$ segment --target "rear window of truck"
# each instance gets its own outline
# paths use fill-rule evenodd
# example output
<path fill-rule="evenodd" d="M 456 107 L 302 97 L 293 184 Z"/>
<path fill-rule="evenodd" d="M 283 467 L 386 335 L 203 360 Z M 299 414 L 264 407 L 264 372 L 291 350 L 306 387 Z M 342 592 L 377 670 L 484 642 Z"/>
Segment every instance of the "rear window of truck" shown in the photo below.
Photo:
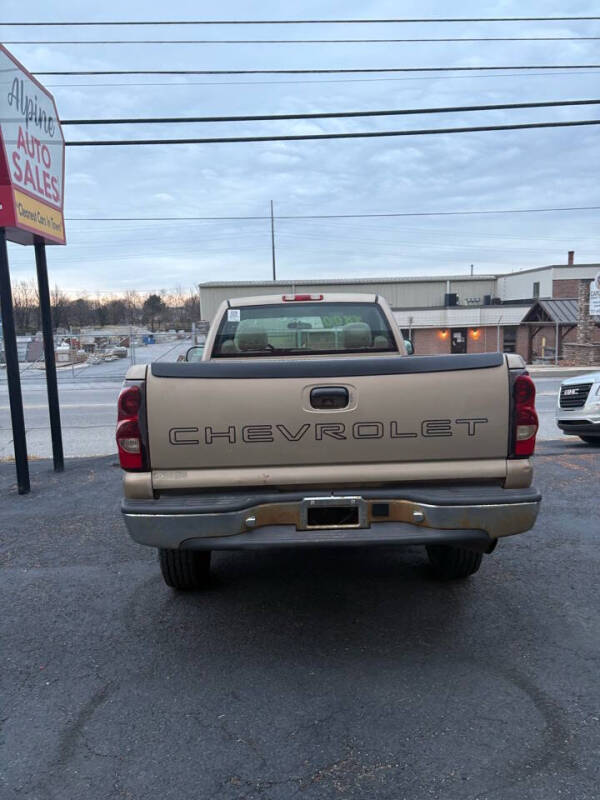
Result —
<path fill-rule="evenodd" d="M 323 354 L 338 353 L 398 352 L 389 324 L 379 306 L 374 303 L 354 303 L 290 302 L 281 304 L 234 307 L 228 308 L 221 321 L 211 357 L 238 357 Z"/>

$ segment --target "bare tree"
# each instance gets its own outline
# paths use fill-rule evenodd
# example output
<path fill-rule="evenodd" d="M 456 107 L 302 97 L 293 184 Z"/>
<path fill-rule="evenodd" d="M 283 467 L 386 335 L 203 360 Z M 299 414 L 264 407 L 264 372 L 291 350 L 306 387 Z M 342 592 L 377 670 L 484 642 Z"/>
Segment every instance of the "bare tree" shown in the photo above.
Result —
<path fill-rule="evenodd" d="M 69 299 L 65 292 L 62 291 L 56 284 L 50 293 L 50 298 L 53 322 L 55 327 L 69 327 Z"/>
<path fill-rule="evenodd" d="M 200 320 L 200 312 L 201 314 L 199 294 L 195 287 L 191 287 L 187 296 L 184 302 L 185 314 L 185 319 L 189 322 L 196 322 Z"/>
<path fill-rule="evenodd" d="M 137 325 L 141 323 L 142 319 L 142 307 L 143 301 L 139 294 L 136 290 L 127 290 L 124 295 L 123 299 L 125 304 L 126 312 L 126 323 L 133 325 Z"/>
<path fill-rule="evenodd" d="M 33 333 L 39 330 L 40 325 L 39 310 L 39 296 L 36 282 L 32 279 L 28 281 L 18 281 L 12 288 L 16 329 L 25 333 Z"/>
<path fill-rule="evenodd" d="M 76 296 L 70 296 L 56 284 L 50 294 L 53 323 L 54 327 L 77 327 L 115 325 L 134 325 L 149 324 L 153 327 L 172 327 L 190 329 L 192 322 L 200 319 L 199 297 L 194 287 L 186 291 L 181 285 L 169 291 L 164 289 L 143 296 L 137 290 L 129 290 L 123 293 L 88 295 L 85 291 Z M 13 287 L 16 326 L 19 333 L 32 333 L 41 329 L 37 282 L 32 280 L 17 282 Z"/>

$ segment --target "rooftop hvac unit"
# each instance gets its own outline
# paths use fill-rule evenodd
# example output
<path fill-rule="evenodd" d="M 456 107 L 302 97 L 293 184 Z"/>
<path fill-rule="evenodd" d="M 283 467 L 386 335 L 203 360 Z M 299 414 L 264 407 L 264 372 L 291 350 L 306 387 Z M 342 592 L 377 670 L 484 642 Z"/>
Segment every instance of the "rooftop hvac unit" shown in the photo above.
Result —
<path fill-rule="evenodd" d="M 491 304 L 496 305 L 500 305 L 501 303 L 501 299 L 498 297 L 492 297 L 491 300 Z"/>
<path fill-rule="evenodd" d="M 492 296 L 488 294 L 485 294 L 483 298 L 483 304 L 484 306 L 488 306 L 491 304 Z"/>
<path fill-rule="evenodd" d="M 458 305 L 458 295 L 455 293 L 445 293 L 444 305 L 447 307 L 454 306 Z"/>

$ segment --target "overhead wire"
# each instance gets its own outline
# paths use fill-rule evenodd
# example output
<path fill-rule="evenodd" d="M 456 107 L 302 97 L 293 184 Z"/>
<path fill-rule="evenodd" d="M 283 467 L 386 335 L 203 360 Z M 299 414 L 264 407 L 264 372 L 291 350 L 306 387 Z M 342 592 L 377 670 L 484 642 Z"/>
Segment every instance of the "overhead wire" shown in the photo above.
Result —
<path fill-rule="evenodd" d="M 171 39 L 83 40 L 5 40 L 3 44 L 16 45 L 123 45 L 131 44 L 156 45 L 228 45 L 251 44 L 326 44 L 341 43 L 345 44 L 374 43 L 447 43 L 470 42 L 499 42 L 522 41 L 528 42 L 543 41 L 594 41 L 600 39 L 600 36 L 529 36 L 509 37 L 452 37 L 406 38 L 313 39 Z"/>
<path fill-rule="evenodd" d="M 490 132 L 514 130 L 542 129 L 600 125 L 600 119 L 588 120 L 544 122 L 481 126 L 469 126 L 446 128 L 338 133 L 300 134 L 283 135 L 223 137 L 123 140 L 77 140 L 65 141 L 65 146 L 153 146 L 157 145 L 250 143 L 284 141 L 298 141 L 395 137 L 437 135 L 477 132 Z"/>
<path fill-rule="evenodd" d="M 426 224 L 407 224 L 394 219 L 361 220 L 360 228 L 356 227 L 354 219 L 342 219 L 305 221 L 299 226 L 293 221 L 281 221 L 277 216 L 275 218 L 280 224 L 279 231 L 286 231 L 290 234 L 302 235 L 306 232 L 318 235 L 323 231 L 345 237 L 347 232 L 351 234 L 358 233 L 376 236 L 378 240 L 383 236 L 400 233 L 408 235 L 427 233 L 427 237 L 440 236 L 464 240 L 466 234 L 459 228 L 446 226 L 443 220 L 427 220 Z M 490 232 L 489 221 L 486 220 L 484 229 L 470 227 L 469 236 L 494 240 L 522 242 L 539 242 L 539 236 L 528 236 L 509 234 L 502 228 L 500 232 Z M 544 242 L 566 244 L 572 242 L 572 233 L 568 232 L 561 236 L 543 236 Z M 577 242 L 600 242 L 600 235 L 578 235 Z"/>
<path fill-rule="evenodd" d="M 572 71 L 568 72 L 533 72 L 481 75 L 477 74 L 463 75 L 440 75 L 420 77 L 415 76 L 407 77 L 357 78 L 299 80 L 249 81 L 179 81 L 104 83 L 45 83 L 47 88 L 95 88 L 114 87 L 199 86 L 241 86 L 288 85 L 300 84 L 305 85 L 319 84 L 397 82 L 489 79 L 501 79 L 509 77 L 518 77 L 522 79 L 533 77 L 558 76 L 578 77 L 584 75 L 597 74 L 593 71 Z"/>
<path fill-rule="evenodd" d="M 432 236 L 465 241 L 465 235 L 462 230 L 438 225 L 441 220 L 428 220 L 428 225 L 405 225 L 393 219 L 362 220 L 359 229 L 355 225 L 355 220 L 348 219 L 299 220 L 283 220 L 275 215 L 279 228 L 278 234 L 310 238 L 321 237 L 321 231 L 347 241 L 347 234 L 360 234 L 364 240 L 371 237 L 378 242 L 393 241 L 390 237 L 399 234 L 406 236 L 426 233 L 428 242 Z M 194 228 L 203 231 L 203 243 L 225 242 L 263 238 L 266 230 L 270 231 L 270 226 L 265 227 L 265 222 L 270 222 L 270 216 L 256 221 L 255 225 L 243 224 L 196 221 Z M 522 243 L 527 246 L 540 241 L 540 237 L 509 234 L 503 231 L 492 233 L 486 226 L 485 230 L 470 229 L 468 238 L 485 239 L 494 242 Z M 149 228 L 155 224 L 151 221 L 144 219 L 139 221 L 112 221 L 112 240 L 120 247 L 119 236 L 138 230 L 145 225 Z M 174 224 L 168 232 L 164 231 L 155 236 L 155 230 L 149 230 L 148 235 L 144 235 L 144 242 L 178 241 L 180 232 Z M 103 237 L 102 229 L 93 222 L 88 225 L 84 219 L 66 220 L 80 223 L 74 229 L 79 237 L 83 233 Z M 573 235 L 569 232 L 560 237 L 543 235 L 543 241 L 553 247 L 559 242 L 563 246 L 572 242 Z M 578 235 L 576 241 L 594 244 L 600 243 L 600 236 Z M 87 238 L 83 241 L 71 240 L 71 247 L 86 247 Z"/>
<path fill-rule="evenodd" d="M 473 112 L 551 107 L 595 105 L 600 104 L 600 99 L 586 99 L 582 100 L 540 101 L 533 102 L 436 107 L 363 111 L 337 112 L 323 112 L 288 114 L 178 117 L 122 118 L 92 119 L 71 119 L 61 120 L 61 125 L 108 125 L 131 124 L 172 124 L 195 123 L 238 122 L 288 120 L 315 119 L 329 119 L 375 117 Z"/>
<path fill-rule="evenodd" d="M 193 26 L 230 25 L 286 25 L 309 24 L 409 24 L 454 23 L 536 22 L 581 21 L 600 20 L 600 16 L 566 15 L 558 16 L 502 17 L 459 17 L 399 18 L 293 19 L 249 20 L 245 19 L 223 20 L 156 20 L 152 21 L 142 20 L 125 21 L 121 20 L 109 21 L 46 21 L 4 22 L 0 25 L 7 27 L 95 27 L 118 26 L 166 26 L 189 25 Z"/>
<path fill-rule="evenodd" d="M 538 70 L 563 70 L 600 69 L 600 64 L 571 64 L 567 65 L 496 65 L 425 67 L 359 68 L 267 69 L 234 69 L 220 70 L 182 69 L 164 69 L 160 70 L 150 69 L 98 70 L 70 70 L 34 71 L 33 75 L 42 76 L 104 75 L 224 75 L 305 74 L 353 74 L 374 73 L 465 72 L 517 70 L 521 71 Z"/>
<path fill-rule="evenodd" d="M 285 220 L 317 220 L 340 219 L 375 219 L 405 217 L 455 216 L 521 214 L 590 211 L 600 210 L 600 204 L 589 206 L 543 207 L 519 209 L 463 210 L 437 211 L 388 212 L 376 213 L 363 213 L 274 215 L 276 219 Z M 205 216 L 166 216 L 131 217 L 97 217 L 93 216 L 65 217 L 66 221 L 72 222 L 81 221 L 124 222 L 137 221 L 205 221 L 209 222 L 222 221 L 271 220 L 269 215 Z"/>

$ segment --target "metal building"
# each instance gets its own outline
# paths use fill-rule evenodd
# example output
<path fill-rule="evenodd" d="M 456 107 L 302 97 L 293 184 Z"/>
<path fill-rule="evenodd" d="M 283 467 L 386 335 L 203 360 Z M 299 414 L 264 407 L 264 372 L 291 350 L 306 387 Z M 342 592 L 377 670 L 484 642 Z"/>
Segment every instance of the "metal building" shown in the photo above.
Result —
<path fill-rule="evenodd" d="M 455 276 L 351 279 L 341 280 L 264 281 L 212 282 L 198 284 L 202 319 L 212 320 L 221 302 L 232 297 L 260 296 L 265 294 L 349 292 L 361 292 L 383 295 L 393 309 L 428 308 L 444 306 L 447 301 L 446 295 L 457 295 L 456 302 L 466 306 L 483 305 L 486 297 L 494 294 L 497 279 L 495 275 L 468 276 Z"/>
<path fill-rule="evenodd" d="M 578 287 L 581 281 L 591 281 L 600 270 L 600 264 L 574 264 L 574 252 L 569 252 L 568 264 L 551 265 L 495 275 L 463 275 L 333 280 L 207 282 L 198 285 L 202 319 L 211 321 L 222 301 L 227 299 L 270 294 L 363 292 L 383 296 L 392 308 L 399 326 L 419 354 L 503 351 L 520 353 L 526 360 L 556 360 L 562 352 L 563 345 L 575 339 Z M 558 300 L 568 309 L 568 319 L 557 316 Z M 538 313 L 537 307 L 544 300 L 552 301 Z M 595 325 L 594 338 L 600 340 L 600 326 Z"/>

